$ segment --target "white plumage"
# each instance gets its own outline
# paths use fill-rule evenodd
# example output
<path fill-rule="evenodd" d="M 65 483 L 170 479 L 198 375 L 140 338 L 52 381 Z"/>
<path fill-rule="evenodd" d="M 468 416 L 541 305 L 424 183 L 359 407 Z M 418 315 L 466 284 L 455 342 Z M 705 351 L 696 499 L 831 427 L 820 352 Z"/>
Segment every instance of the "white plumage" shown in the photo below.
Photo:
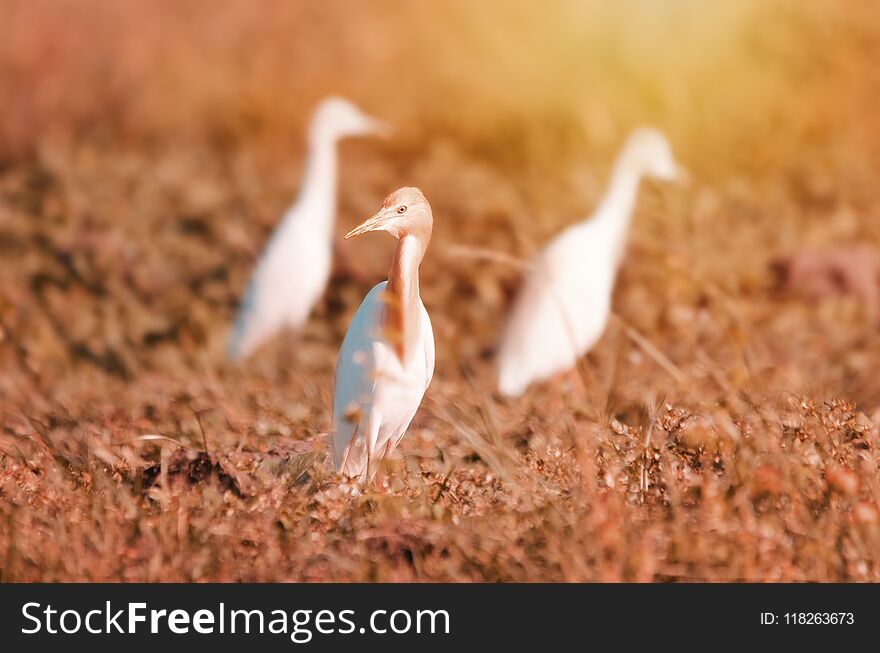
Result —
<path fill-rule="evenodd" d="M 228 357 L 235 359 L 247 357 L 284 327 L 298 329 L 303 325 L 324 291 L 331 272 L 333 230 L 336 205 L 337 143 L 342 138 L 374 133 L 384 129 L 380 123 L 364 114 L 348 101 L 337 98 L 330 98 L 323 101 L 316 110 L 309 131 L 309 151 L 300 193 L 294 205 L 288 209 L 266 246 L 254 269 L 228 342 Z"/>
<path fill-rule="evenodd" d="M 652 129 L 639 129 L 631 135 L 617 159 L 608 191 L 594 215 L 583 222 L 570 227 L 554 238 L 532 261 L 502 337 L 498 355 L 499 391 L 508 396 L 519 396 L 533 382 L 543 380 L 573 367 L 579 357 L 588 351 L 602 335 L 610 313 L 612 293 L 617 272 L 625 247 L 627 232 L 641 177 L 645 175 L 665 180 L 679 179 L 684 173 L 674 160 L 668 144 L 662 134 Z"/>
<path fill-rule="evenodd" d="M 378 284 L 368 293 L 352 320 L 339 352 L 334 383 L 332 441 L 334 462 L 338 471 L 362 481 L 370 479 L 375 474 L 377 461 L 390 455 L 403 437 L 419 406 L 433 375 L 435 353 L 432 326 L 427 312 L 420 298 L 418 270 L 429 241 L 432 227 L 432 216 L 429 204 L 419 189 L 403 188 L 388 196 L 378 213 L 348 234 L 346 238 L 369 231 L 386 230 L 398 239 L 388 280 Z"/>

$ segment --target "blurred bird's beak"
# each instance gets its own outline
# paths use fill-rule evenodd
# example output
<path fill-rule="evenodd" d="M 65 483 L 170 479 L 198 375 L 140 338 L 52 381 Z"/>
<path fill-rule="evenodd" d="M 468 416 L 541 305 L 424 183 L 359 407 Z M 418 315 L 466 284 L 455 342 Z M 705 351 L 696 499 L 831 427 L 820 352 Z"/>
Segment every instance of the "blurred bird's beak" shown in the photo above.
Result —
<path fill-rule="evenodd" d="M 675 182 L 685 186 L 690 184 L 691 180 L 691 175 L 687 169 L 680 165 L 676 166 L 675 179 L 674 177 Z"/>
<path fill-rule="evenodd" d="M 377 136 L 385 138 L 389 137 L 393 133 L 393 129 L 389 123 L 376 119 L 369 118 L 367 123 L 369 132 Z"/>
<path fill-rule="evenodd" d="M 360 123 L 358 131 L 360 135 L 373 135 L 381 137 L 387 137 L 393 132 L 390 124 L 366 114 L 360 113 Z"/>
<path fill-rule="evenodd" d="M 356 227 L 346 234 L 344 238 L 348 239 L 354 236 L 360 235 L 364 233 L 383 229 L 388 220 L 388 213 L 384 208 L 378 212 L 360 225 Z"/>

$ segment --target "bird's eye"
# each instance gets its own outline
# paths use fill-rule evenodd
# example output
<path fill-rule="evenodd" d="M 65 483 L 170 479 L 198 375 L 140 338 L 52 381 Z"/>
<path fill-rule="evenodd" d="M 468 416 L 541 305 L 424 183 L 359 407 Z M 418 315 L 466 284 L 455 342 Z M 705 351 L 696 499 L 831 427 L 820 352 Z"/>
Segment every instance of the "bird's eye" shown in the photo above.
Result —
<path fill-rule="evenodd" d="M 402 206 L 398 207 L 397 212 L 398 214 L 402 214 L 406 212 L 407 210 L 407 206 L 403 205 L 405 206 Z"/>

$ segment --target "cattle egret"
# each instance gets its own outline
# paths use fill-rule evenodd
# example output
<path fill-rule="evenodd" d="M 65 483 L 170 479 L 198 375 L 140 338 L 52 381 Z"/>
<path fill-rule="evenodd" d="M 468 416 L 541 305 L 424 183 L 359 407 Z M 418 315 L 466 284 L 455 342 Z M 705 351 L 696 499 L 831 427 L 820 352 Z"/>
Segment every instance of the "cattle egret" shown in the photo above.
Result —
<path fill-rule="evenodd" d="M 314 114 L 308 134 L 308 155 L 299 197 L 287 211 L 269 240 L 253 272 L 228 343 L 228 356 L 233 359 L 246 358 L 283 327 L 298 329 L 303 325 L 325 289 L 331 270 L 332 235 L 336 202 L 337 142 L 343 138 L 382 132 L 386 129 L 380 122 L 364 114 L 350 102 L 339 98 L 328 98 L 321 102 Z"/>
<path fill-rule="evenodd" d="M 643 175 L 669 181 L 683 178 L 684 172 L 677 164 L 663 135 L 655 130 L 642 128 L 630 136 L 617 159 L 608 189 L 598 208 L 591 218 L 570 227 L 553 239 L 532 261 L 502 337 L 498 355 L 499 390 L 506 396 L 519 396 L 532 383 L 573 368 L 577 359 L 592 347 L 602 334 L 609 316 L 613 286 L 622 255 L 640 180 Z"/>
<path fill-rule="evenodd" d="M 366 296 L 352 320 L 339 352 L 334 383 L 332 441 L 334 460 L 337 470 L 361 481 L 369 480 L 375 474 L 377 461 L 390 455 L 403 437 L 420 404 L 433 375 L 435 356 L 435 347 L 431 322 L 419 294 L 419 267 L 429 242 L 433 223 L 431 206 L 418 188 L 402 188 L 387 196 L 380 211 L 347 234 L 346 238 L 372 231 L 386 231 L 398 239 L 387 281 L 377 284 Z"/>

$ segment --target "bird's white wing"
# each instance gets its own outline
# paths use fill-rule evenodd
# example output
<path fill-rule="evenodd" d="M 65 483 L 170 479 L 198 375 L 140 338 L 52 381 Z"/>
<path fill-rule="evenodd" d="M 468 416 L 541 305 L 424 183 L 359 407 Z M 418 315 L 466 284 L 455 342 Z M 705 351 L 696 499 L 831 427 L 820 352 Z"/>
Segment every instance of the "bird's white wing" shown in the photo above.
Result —
<path fill-rule="evenodd" d="M 335 464 L 338 470 L 346 455 L 346 450 L 353 437 L 361 438 L 357 451 L 353 450 L 347 461 L 346 470 L 358 468 L 366 463 L 366 449 L 364 445 L 371 425 L 373 392 L 377 377 L 376 345 L 380 340 L 381 317 L 384 306 L 383 295 L 387 281 L 375 285 L 366 296 L 354 316 L 341 346 L 335 371 L 333 401 L 332 445 Z"/>
<path fill-rule="evenodd" d="M 228 356 L 234 359 L 248 356 L 283 327 L 301 328 L 323 292 L 329 277 L 331 261 L 331 243 L 324 233 L 313 233 L 307 220 L 292 211 L 271 237 L 251 277 L 228 343 Z"/>
<path fill-rule="evenodd" d="M 601 334 L 608 317 L 613 270 L 608 269 L 608 256 L 597 250 L 597 242 L 587 224 L 570 228 L 554 239 L 536 259 L 515 302 L 499 348 L 499 390 L 509 396 L 519 396 L 529 384 L 570 368 Z"/>
<path fill-rule="evenodd" d="M 377 366 L 379 370 L 379 381 L 373 389 L 374 395 L 374 408 L 371 416 L 381 418 L 375 444 L 375 453 L 382 458 L 390 456 L 404 437 L 420 405 L 433 376 L 435 364 L 435 346 L 431 322 L 424 305 L 420 303 L 420 344 L 422 357 L 414 356 L 405 366 L 401 366 L 394 349 L 383 342 L 374 345 Z"/>
<path fill-rule="evenodd" d="M 573 360 L 576 356 L 573 340 L 567 327 L 567 320 L 556 297 L 559 293 L 545 273 L 536 272 L 528 276 L 516 300 L 503 335 L 498 357 L 499 371 L 499 390 L 509 396 L 518 396 L 533 381 L 548 377 L 568 360 Z"/>
<path fill-rule="evenodd" d="M 424 345 L 426 369 L 426 373 L 425 390 L 429 386 L 432 379 L 435 367 L 435 345 L 432 324 L 428 313 L 423 304 L 421 305 L 422 325 L 422 338 Z"/>

